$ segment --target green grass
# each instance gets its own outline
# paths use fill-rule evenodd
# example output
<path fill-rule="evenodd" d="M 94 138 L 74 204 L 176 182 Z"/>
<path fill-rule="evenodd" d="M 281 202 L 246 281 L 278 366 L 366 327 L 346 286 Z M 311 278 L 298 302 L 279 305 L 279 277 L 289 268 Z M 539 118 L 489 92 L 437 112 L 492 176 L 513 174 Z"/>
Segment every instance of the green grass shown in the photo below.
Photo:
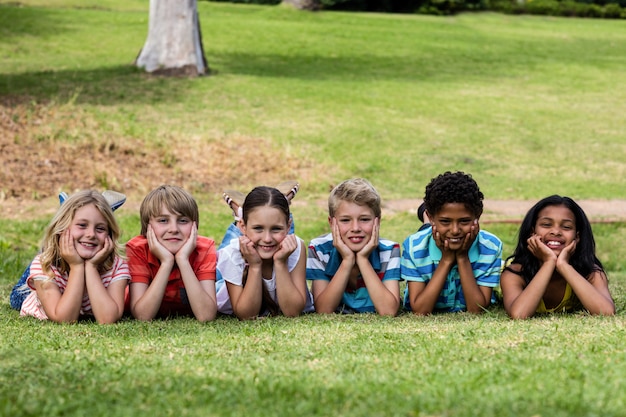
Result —
<path fill-rule="evenodd" d="M 473 14 L 444 18 L 421 16 L 339 13 L 301 13 L 282 7 L 262 7 L 200 2 L 199 8 L 205 50 L 213 76 L 190 80 L 147 77 L 130 65 L 146 38 L 148 1 L 27 0 L 24 7 L 0 0 L 0 95 L 28 103 L 45 103 L 51 111 L 74 113 L 90 122 L 90 131 L 66 132 L 62 126 L 50 126 L 55 141 L 104 140 L 190 145 L 195 139 L 211 142 L 238 135 L 261 138 L 304 162 L 290 174 L 304 183 L 293 206 L 299 235 L 307 241 L 327 230 L 324 207 L 316 204 L 327 197 L 328 186 L 350 176 L 366 176 L 380 189 L 384 199 L 420 197 L 428 180 L 445 169 L 471 172 L 488 198 L 538 199 L 554 192 L 580 198 L 626 198 L 623 183 L 626 160 L 626 91 L 626 33 L 624 22 Z M 626 356 L 624 322 L 626 307 L 626 224 L 593 224 L 599 256 L 607 268 L 618 317 L 554 316 L 513 323 L 497 307 L 480 317 L 458 314 L 420 318 L 405 314 L 393 319 L 373 316 L 308 316 L 295 319 L 274 318 L 243 323 L 226 317 L 204 325 L 187 318 L 140 324 L 130 319 L 109 327 L 87 322 L 63 326 L 19 317 L 4 301 L 0 308 L 0 416 L 106 415 L 207 416 L 330 416 L 623 416 L 626 399 Z M 10 288 L 34 254 L 47 220 L 0 220 L 0 298 L 7 301 Z M 217 189 L 197 194 L 201 209 L 200 233 L 219 239 L 230 219 Z M 419 226 L 413 213 L 394 213 L 383 218 L 383 235 L 400 242 Z M 139 232 L 139 215 L 129 208 L 135 200 L 118 211 L 124 242 Z M 517 225 L 488 223 L 482 226 L 503 238 L 506 256 L 513 250 Z M 269 174 L 258 173 L 255 182 L 275 181 Z M 242 189 L 255 184 L 248 182 L 223 184 Z"/>

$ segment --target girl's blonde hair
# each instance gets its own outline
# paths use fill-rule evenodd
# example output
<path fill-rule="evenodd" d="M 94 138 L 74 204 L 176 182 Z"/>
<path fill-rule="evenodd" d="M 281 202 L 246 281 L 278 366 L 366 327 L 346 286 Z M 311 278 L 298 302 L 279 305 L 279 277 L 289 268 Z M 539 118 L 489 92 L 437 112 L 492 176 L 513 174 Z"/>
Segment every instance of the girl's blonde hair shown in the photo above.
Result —
<path fill-rule="evenodd" d="M 92 203 L 98 211 L 102 214 L 107 224 L 110 237 L 114 245 L 114 249 L 98 268 L 101 273 L 109 270 L 113 267 L 114 261 L 116 256 L 121 256 L 121 247 L 118 242 L 120 235 L 120 229 L 110 206 L 106 200 L 99 192 L 91 190 L 84 190 L 71 195 L 61 206 L 45 230 L 42 244 L 41 261 L 42 271 L 52 279 L 54 275 L 51 269 L 51 265 L 55 267 L 62 273 L 69 273 L 69 265 L 61 256 L 59 243 L 61 234 L 70 227 L 73 219 L 77 210 Z"/>

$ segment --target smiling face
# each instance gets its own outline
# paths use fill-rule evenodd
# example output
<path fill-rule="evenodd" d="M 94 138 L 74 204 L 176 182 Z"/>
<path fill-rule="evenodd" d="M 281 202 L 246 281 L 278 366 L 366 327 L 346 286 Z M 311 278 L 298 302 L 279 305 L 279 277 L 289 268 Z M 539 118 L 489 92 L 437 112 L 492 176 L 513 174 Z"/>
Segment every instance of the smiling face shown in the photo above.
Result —
<path fill-rule="evenodd" d="M 448 240 L 450 250 L 456 250 L 460 249 L 468 233 L 471 233 L 471 227 L 477 219 L 477 216 L 462 203 L 445 203 L 438 212 L 432 215 L 428 212 L 427 214 L 430 219 L 432 224 L 436 226 L 436 230 L 440 235 L 442 240 Z"/>
<path fill-rule="evenodd" d="M 575 215 L 570 209 L 563 205 L 552 205 L 544 207 L 539 213 L 534 228 L 534 233 L 540 237 L 542 242 L 551 249 L 558 255 L 567 245 L 577 238 L 576 221 Z"/>
<path fill-rule="evenodd" d="M 271 259 L 278 250 L 282 241 L 284 240 L 288 233 L 290 226 L 284 212 L 277 208 L 269 206 L 259 206 L 250 211 L 247 216 L 247 220 L 242 226 L 242 231 L 253 243 L 260 257 L 265 260 Z"/>
<path fill-rule="evenodd" d="M 160 214 L 151 218 L 149 223 L 153 230 L 158 241 L 162 245 L 171 253 L 175 255 L 183 246 L 191 234 L 193 225 L 192 220 L 188 217 L 173 213 L 164 205 L 162 205 Z"/>
<path fill-rule="evenodd" d="M 337 220 L 340 236 L 344 243 L 355 253 L 359 252 L 367 243 L 370 239 L 373 231 L 375 216 L 373 210 L 369 207 L 365 205 L 359 205 L 355 203 L 346 201 L 342 201 L 335 211 L 334 216 Z M 332 228 L 332 218 L 329 218 L 329 222 Z"/>
<path fill-rule="evenodd" d="M 109 235 L 109 229 L 107 221 L 94 204 L 88 204 L 76 210 L 70 226 L 70 235 L 72 236 L 77 253 L 84 259 L 90 259 L 103 248 L 106 237 Z"/>

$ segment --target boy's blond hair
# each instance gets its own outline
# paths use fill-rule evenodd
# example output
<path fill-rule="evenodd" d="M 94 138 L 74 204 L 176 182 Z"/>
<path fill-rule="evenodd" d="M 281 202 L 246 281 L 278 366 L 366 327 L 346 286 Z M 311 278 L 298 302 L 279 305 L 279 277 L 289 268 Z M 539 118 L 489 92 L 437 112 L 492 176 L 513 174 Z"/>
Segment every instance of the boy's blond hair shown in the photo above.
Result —
<path fill-rule="evenodd" d="M 199 221 L 199 215 L 197 203 L 193 197 L 186 191 L 180 187 L 171 185 L 161 185 L 150 192 L 144 199 L 140 207 L 141 229 L 141 235 L 146 236 L 148 225 L 151 219 L 159 216 L 162 212 L 162 207 L 165 206 L 170 212 L 179 216 L 183 216 L 187 217 L 198 225 Z"/>
<path fill-rule="evenodd" d="M 344 181 L 338 185 L 331 191 L 328 202 L 329 212 L 329 217 L 334 217 L 337 210 L 342 201 L 354 203 L 360 206 L 368 206 L 373 212 L 375 217 L 381 218 L 381 197 L 369 181 L 362 178 L 353 178 Z"/>

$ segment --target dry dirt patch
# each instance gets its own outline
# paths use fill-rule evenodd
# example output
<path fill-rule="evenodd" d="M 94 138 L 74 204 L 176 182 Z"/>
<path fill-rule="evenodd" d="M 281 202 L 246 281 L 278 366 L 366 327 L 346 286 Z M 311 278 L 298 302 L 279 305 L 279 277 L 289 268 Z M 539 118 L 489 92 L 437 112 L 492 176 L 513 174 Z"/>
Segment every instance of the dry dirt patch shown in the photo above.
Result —
<path fill-rule="evenodd" d="M 55 198 L 60 191 L 72 192 L 79 189 L 116 189 L 139 201 L 149 190 L 162 183 L 177 184 L 193 192 L 218 192 L 235 184 L 254 184 L 261 178 L 268 183 L 277 183 L 286 178 L 296 178 L 304 184 L 314 167 L 301 155 L 293 155 L 274 147 L 270 141 L 264 138 L 233 135 L 222 138 L 171 138 L 166 145 L 159 146 L 112 132 L 78 107 L 67 105 L 37 104 L 24 97 L 19 98 L 1 97 L 0 102 L 0 152 L 2 164 L 0 171 L 0 204 L 3 218 L 21 218 L 42 215 L 41 206 L 54 210 L 55 204 L 42 204 L 42 200 Z M 593 222 L 626 221 L 626 200 L 586 200 L 579 202 Z M 483 221 L 519 222 L 523 215 L 534 202 L 486 200 Z M 385 201 L 384 209 L 387 214 L 403 211 L 415 212 L 420 202 L 413 199 Z M 322 208 L 326 205 L 326 200 L 318 202 Z"/>
<path fill-rule="evenodd" d="M 3 208 L 3 217 L 11 217 L 12 213 L 23 213 L 43 199 L 54 197 L 61 191 L 70 192 L 87 188 L 120 190 L 128 195 L 142 196 L 156 186 L 166 183 L 179 185 L 193 192 L 217 192 L 231 184 L 254 183 L 257 178 L 278 183 L 281 179 L 292 177 L 298 171 L 300 179 L 308 169 L 306 160 L 274 148 L 271 142 L 264 138 L 233 135 L 222 138 L 171 138 L 166 145 L 155 145 L 136 138 L 117 135 L 102 127 L 99 122 L 75 107 L 29 103 L 24 97 L 19 100 L 0 97 L 0 153 L 2 157 L 2 167 L 0 171 L 0 203 Z"/>

